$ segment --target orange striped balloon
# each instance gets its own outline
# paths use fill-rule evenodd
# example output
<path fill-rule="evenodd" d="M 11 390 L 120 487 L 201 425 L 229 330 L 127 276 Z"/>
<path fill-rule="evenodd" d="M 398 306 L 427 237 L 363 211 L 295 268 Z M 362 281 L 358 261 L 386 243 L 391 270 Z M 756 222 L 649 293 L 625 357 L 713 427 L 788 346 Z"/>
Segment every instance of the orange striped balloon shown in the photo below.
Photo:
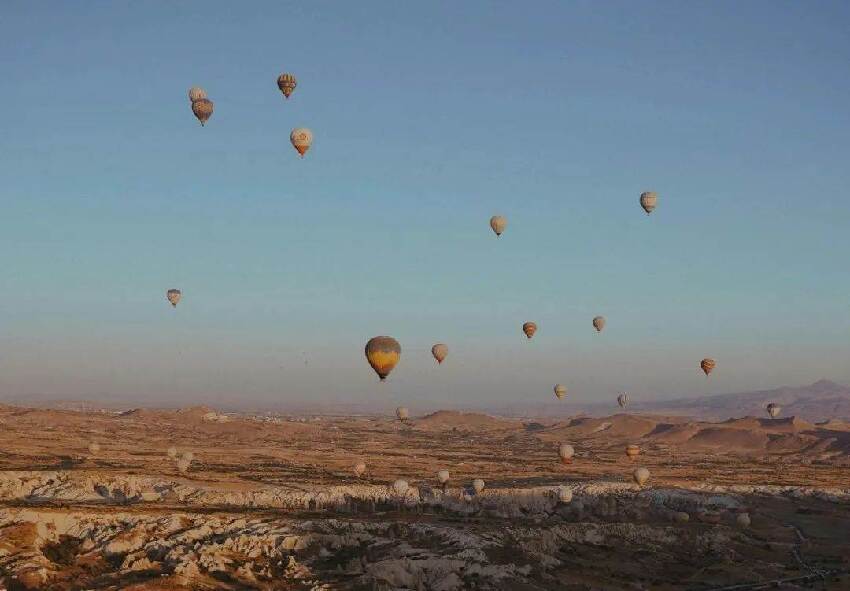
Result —
<path fill-rule="evenodd" d="M 297 86 L 297 81 L 294 75 L 289 73 L 283 73 L 278 77 L 277 82 L 278 87 L 286 99 L 288 99 Z"/>
<path fill-rule="evenodd" d="M 191 108 L 194 114 L 202 126 L 208 121 L 214 110 L 214 105 L 212 101 L 206 98 L 202 98 L 191 103 Z"/>

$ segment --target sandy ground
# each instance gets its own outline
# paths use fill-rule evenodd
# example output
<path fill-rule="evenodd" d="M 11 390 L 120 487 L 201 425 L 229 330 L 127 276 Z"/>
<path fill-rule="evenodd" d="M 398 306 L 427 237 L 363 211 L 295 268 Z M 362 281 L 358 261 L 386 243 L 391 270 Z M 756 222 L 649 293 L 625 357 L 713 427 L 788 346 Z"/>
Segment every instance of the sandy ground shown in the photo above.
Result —
<path fill-rule="evenodd" d="M 774 422 L 751 418 L 717 424 L 675 418 L 629 415 L 557 422 L 510 420 L 445 412 L 401 422 L 388 417 L 294 419 L 263 417 L 223 417 L 206 409 L 131 412 L 123 415 L 0 407 L 0 588 L 19 589 L 707 589 L 779 581 L 777 589 L 850 589 L 850 469 L 847 424 L 814 425 L 791 418 Z M 170 446 L 195 455 L 185 472 L 167 453 Z M 571 464 L 561 464 L 557 453 L 560 442 L 571 443 L 577 452 Z M 632 482 L 632 471 L 639 465 L 651 470 L 650 482 L 642 488 Z M 641 446 L 638 460 L 629 460 L 623 451 L 629 442 Z M 473 478 L 484 478 L 487 487 L 478 495 L 469 487 Z M 445 491 L 435 477 L 440 468 L 451 472 Z M 569 503 L 558 501 L 561 485 L 573 492 Z M 352 467 L 362 460 L 367 471 L 358 479 Z M 409 483 L 405 492 L 389 486 L 399 478 Z"/>

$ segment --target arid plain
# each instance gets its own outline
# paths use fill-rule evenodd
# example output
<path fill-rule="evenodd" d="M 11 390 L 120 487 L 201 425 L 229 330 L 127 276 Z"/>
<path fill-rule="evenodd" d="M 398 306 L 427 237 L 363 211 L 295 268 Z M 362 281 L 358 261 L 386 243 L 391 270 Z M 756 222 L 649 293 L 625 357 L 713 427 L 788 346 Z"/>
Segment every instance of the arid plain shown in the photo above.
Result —
<path fill-rule="evenodd" d="M 850 588 L 850 483 L 850 425 L 842 421 L 814 424 L 792 417 L 771 420 L 751 417 L 714 423 L 654 415 L 620 414 L 602 418 L 523 420 L 442 411 L 401 422 L 387 415 L 347 418 L 220 414 L 204 407 L 173 411 L 82 412 L 0 406 L 0 580 L 6 589 L 575 589 L 691 589 Z M 563 441 L 574 445 L 575 455 L 570 464 L 561 463 L 557 450 Z M 632 472 L 640 465 L 652 473 L 643 488 L 633 482 Z M 640 445 L 640 456 L 631 460 L 623 453 L 627 444 Z M 444 468 L 451 476 L 444 490 L 435 475 Z M 476 495 L 469 483 L 483 478 L 486 487 Z M 352 468 L 361 461 L 367 469 L 358 479 Z M 391 486 L 399 478 L 410 484 L 406 491 Z"/>

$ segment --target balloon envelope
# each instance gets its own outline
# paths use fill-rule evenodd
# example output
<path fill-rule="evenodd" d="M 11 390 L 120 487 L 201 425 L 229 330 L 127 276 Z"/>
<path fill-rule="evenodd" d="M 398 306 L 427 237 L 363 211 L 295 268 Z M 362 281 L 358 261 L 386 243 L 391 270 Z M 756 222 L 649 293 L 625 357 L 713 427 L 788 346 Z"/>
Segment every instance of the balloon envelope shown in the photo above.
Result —
<path fill-rule="evenodd" d="M 438 481 L 442 484 L 444 484 L 448 482 L 450 478 L 450 475 L 448 470 L 440 470 L 437 474 Z"/>
<path fill-rule="evenodd" d="M 621 392 L 617 398 L 617 402 L 620 407 L 625 409 L 629 403 L 629 396 L 627 392 Z"/>
<path fill-rule="evenodd" d="M 570 463 L 575 453 L 574 447 L 572 445 L 564 443 L 559 446 L 559 456 L 563 463 Z"/>
<path fill-rule="evenodd" d="M 640 197 L 640 204 L 647 214 L 648 216 L 656 207 L 658 198 L 657 193 L 653 192 L 643 192 Z"/>
<path fill-rule="evenodd" d="M 567 388 L 561 384 L 556 384 L 554 387 L 554 393 L 557 399 L 561 400 L 565 396 L 567 392 Z"/>
<path fill-rule="evenodd" d="M 376 336 L 369 340 L 365 347 L 365 354 L 368 362 L 373 369 L 383 382 L 399 361 L 401 350 L 399 343 L 393 338 L 388 336 Z"/>
<path fill-rule="evenodd" d="M 704 358 L 700 363 L 700 367 L 707 377 L 713 370 L 716 366 L 716 361 L 710 358 Z"/>
<path fill-rule="evenodd" d="M 191 108 L 194 114 L 203 127 L 213 113 L 214 109 L 214 105 L 212 101 L 206 98 L 204 98 L 191 102 Z"/>
<path fill-rule="evenodd" d="M 353 469 L 355 474 L 358 478 L 365 472 L 366 468 L 366 464 L 363 462 L 359 462 L 355 464 Z"/>
<path fill-rule="evenodd" d="M 485 483 L 483 479 L 477 478 L 472 481 L 472 486 L 476 494 L 478 494 L 483 491 L 485 487 Z"/>
<path fill-rule="evenodd" d="M 625 452 L 627 456 L 632 459 L 636 458 L 640 454 L 640 449 L 638 445 L 634 444 L 627 445 Z"/>
<path fill-rule="evenodd" d="M 205 99 L 208 97 L 206 91 L 202 88 L 195 86 L 188 90 L 188 95 L 190 102 L 194 102 L 198 100 Z"/>
<path fill-rule="evenodd" d="M 767 405 L 766 409 L 768 413 L 771 418 L 776 418 L 780 414 L 781 410 L 781 406 L 775 403 L 771 403 Z"/>
<path fill-rule="evenodd" d="M 178 289 L 169 289 L 167 292 L 167 298 L 174 308 L 180 301 L 182 297 L 182 292 Z"/>
<path fill-rule="evenodd" d="M 639 467 L 634 470 L 633 475 L 634 480 L 639 486 L 643 486 L 650 478 L 650 474 L 649 470 L 643 467 Z"/>
<path fill-rule="evenodd" d="M 288 99 L 298 84 L 295 76 L 289 73 L 283 73 L 278 77 L 277 82 L 278 87 L 286 99 Z"/>
<path fill-rule="evenodd" d="M 528 339 L 531 339 L 537 331 L 537 327 L 536 323 L 532 322 L 525 322 L 522 327 L 523 332 L 524 332 Z"/>
<path fill-rule="evenodd" d="M 605 318 L 601 316 L 597 316 L 593 318 L 592 323 L 597 332 L 601 332 L 604 329 L 606 322 Z"/>
<path fill-rule="evenodd" d="M 397 407 L 396 412 L 397 418 L 401 421 L 406 421 L 409 417 L 409 412 L 407 408 L 405 407 Z"/>
<path fill-rule="evenodd" d="M 571 488 L 567 486 L 559 486 L 558 491 L 558 499 L 560 503 L 567 504 L 571 502 L 573 497 L 573 493 Z"/>
<path fill-rule="evenodd" d="M 507 221 L 505 217 L 498 215 L 491 217 L 490 222 L 491 229 L 499 236 L 503 233 L 507 225 Z"/>
<path fill-rule="evenodd" d="M 398 479 L 393 483 L 392 488 L 394 493 L 399 496 L 404 496 L 407 492 L 409 488 L 409 485 L 407 481 L 402 479 Z"/>
<path fill-rule="evenodd" d="M 440 365 L 446 357 L 448 353 L 448 348 L 445 344 L 439 343 L 432 346 L 431 352 L 433 356 Z"/>
<path fill-rule="evenodd" d="M 303 157 L 310 148 L 313 141 L 313 135 L 310 129 L 304 128 L 297 128 L 292 130 L 290 137 L 291 142 L 293 146 L 297 151 Z"/>

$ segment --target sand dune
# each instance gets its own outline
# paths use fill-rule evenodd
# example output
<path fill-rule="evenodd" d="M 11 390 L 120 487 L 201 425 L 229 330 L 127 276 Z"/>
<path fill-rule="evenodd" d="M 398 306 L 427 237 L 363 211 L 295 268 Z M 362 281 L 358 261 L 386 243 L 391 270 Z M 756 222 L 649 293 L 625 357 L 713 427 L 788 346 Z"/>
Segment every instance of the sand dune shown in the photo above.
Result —
<path fill-rule="evenodd" d="M 480 413 L 470 413 L 440 410 L 413 421 L 415 428 L 425 430 L 459 429 L 468 431 L 483 430 L 523 429 L 523 425 L 520 421 L 499 418 Z"/>
<path fill-rule="evenodd" d="M 635 439 L 643 437 L 655 430 L 663 419 L 658 417 L 629 414 L 620 414 L 609 417 L 597 418 L 581 417 L 570 420 L 566 425 L 553 427 L 545 431 L 547 435 L 563 438 L 580 437 L 615 438 L 622 438 Z M 672 419 L 682 421 L 683 419 Z"/>

